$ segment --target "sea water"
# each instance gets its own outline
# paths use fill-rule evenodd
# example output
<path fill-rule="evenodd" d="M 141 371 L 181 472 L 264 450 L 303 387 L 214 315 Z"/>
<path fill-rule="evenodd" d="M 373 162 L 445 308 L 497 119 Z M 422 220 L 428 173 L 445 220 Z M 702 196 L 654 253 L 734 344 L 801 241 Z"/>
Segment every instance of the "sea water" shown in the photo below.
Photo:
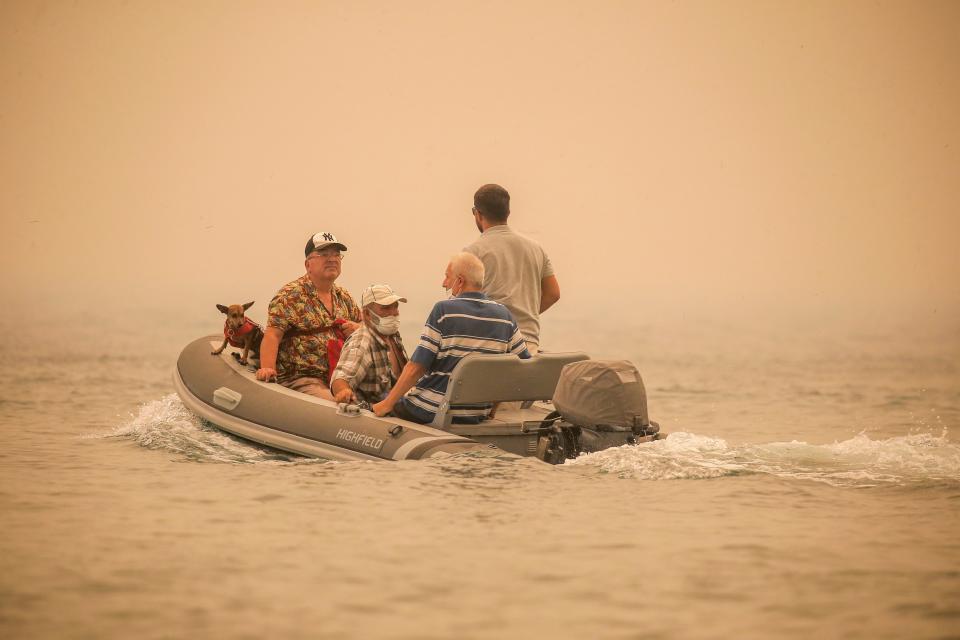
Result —
<path fill-rule="evenodd" d="M 4 327 L 9 338 L 0 348 L 8 372 L 0 394 L 0 514 L 0 636 L 12 638 L 194 637 L 393 638 L 937 638 L 960 637 L 960 367 L 960 341 L 954 331 L 919 338 L 900 332 L 798 334 L 697 327 L 696 333 L 654 324 L 578 346 L 579 330 L 555 328 L 554 343 L 634 360 L 645 378 L 651 415 L 670 436 L 652 444 L 606 450 L 556 466 L 494 453 L 398 462 L 332 462 L 305 458 L 255 445 L 220 431 L 186 410 L 172 390 L 171 373 L 180 348 L 212 328 L 174 319 L 146 327 L 139 321 L 90 315 L 66 332 L 53 320 Z"/>

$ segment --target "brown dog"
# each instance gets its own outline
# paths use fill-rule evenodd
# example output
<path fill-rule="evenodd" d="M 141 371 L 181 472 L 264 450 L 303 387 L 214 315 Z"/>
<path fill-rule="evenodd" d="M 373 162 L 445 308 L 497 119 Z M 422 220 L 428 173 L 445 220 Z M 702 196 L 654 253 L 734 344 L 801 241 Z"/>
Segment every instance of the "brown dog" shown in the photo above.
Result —
<path fill-rule="evenodd" d="M 255 303 L 251 302 L 241 305 L 237 304 L 228 306 L 217 304 L 216 308 L 227 316 L 224 326 L 224 340 L 219 349 L 211 352 L 212 355 L 219 355 L 224 350 L 228 343 L 235 348 L 243 348 L 243 353 L 239 360 L 241 364 L 247 365 L 248 354 L 252 353 L 255 357 L 259 357 L 259 350 L 264 335 L 261 327 L 245 317 L 245 311 Z"/>

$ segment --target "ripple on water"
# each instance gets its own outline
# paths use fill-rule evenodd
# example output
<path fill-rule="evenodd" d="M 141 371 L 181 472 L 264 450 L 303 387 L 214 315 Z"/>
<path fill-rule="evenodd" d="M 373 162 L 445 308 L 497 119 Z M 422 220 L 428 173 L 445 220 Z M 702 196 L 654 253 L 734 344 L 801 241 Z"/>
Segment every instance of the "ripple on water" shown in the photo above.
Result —
<path fill-rule="evenodd" d="M 106 434 L 97 434 L 90 437 L 109 437 L 130 438 L 144 448 L 164 450 L 179 454 L 191 461 L 200 462 L 282 464 L 322 464 L 328 461 L 304 457 L 257 445 L 224 432 L 189 411 L 175 394 L 169 394 L 163 398 L 141 405 L 139 412 L 128 421 Z"/>
<path fill-rule="evenodd" d="M 749 474 L 766 474 L 784 478 L 811 480 L 838 486 L 866 487 L 883 485 L 960 484 L 960 446 L 948 442 L 946 431 L 937 436 L 924 433 L 874 440 L 862 433 L 848 440 L 820 446 L 796 441 L 730 446 L 722 439 L 681 432 L 669 434 L 666 439 L 639 446 L 625 446 L 582 456 L 567 463 L 574 466 L 594 467 L 604 473 L 645 480 L 700 479 Z"/>
<path fill-rule="evenodd" d="M 651 480 L 708 479 L 743 475 L 764 474 L 782 478 L 809 480 L 846 487 L 960 485 L 960 446 L 949 442 L 945 430 L 939 435 L 920 433 L 875 440 L 863 433 L 844 441 L 818 445 L 797 441 L 731 445 L 721 438 L 684 432 L 672 433 L 665 439 L 637 446 L 625 446 L 585 455 L 565 464 L 628 478 Z M 195 462 L 266 464 L 330 464 L 326 461 L 302 457 L 251 443 L 223 432 L 186 409 L 175 393 L 142 405 L 137 415 L 110 432 L 92 437 L 120 437 L 132 439 L 143 448 L 169 450 Z M 488 478 L 501 482 L 505 476 L 529 476 L 528 465 L 543 466 L 535 460 L 521 460 L 491 452 L 429 459 L 416 464 L 434 467 L 446 488 L 463 480 L 475 485 Z"/>

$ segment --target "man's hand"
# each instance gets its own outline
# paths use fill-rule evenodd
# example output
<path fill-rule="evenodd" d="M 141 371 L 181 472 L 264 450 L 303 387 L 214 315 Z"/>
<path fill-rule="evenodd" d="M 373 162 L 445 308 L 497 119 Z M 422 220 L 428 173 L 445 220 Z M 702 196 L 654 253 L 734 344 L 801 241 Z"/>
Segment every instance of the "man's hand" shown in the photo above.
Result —
<path fill-rule="evenodd" d="M 337 403 L 344 403 L 355 402 L 355 395 L 352 389 L 348 387 L 346 387 L 341 389 L 341 390 L 334 394 L 334 398 Z"/>
<path fill-rule="evenodd" d="M 272 381 L 276 381 L 277 375 L 277 371 L 272 368 L 259 368 L 256 373 L 256 378 L 261 381 L 268 382 Z"/>
<path fill-rule="evenodd" d="M 385 416 L 391 412 L 395 403 L 388 398 L 387 399 L 372 405 L 371 409 L 377 417 L 381 417 Z"/>
<path fill-rule="evenodd" d="M 385 416 L 392 411 L 395 405 L 414 385 L 426 372 L 426 367 L 411 360 L 406 363 L 396 383 L 384 400 L 373 405 L 371 409 L 377 416 L 381 417 Z"/>

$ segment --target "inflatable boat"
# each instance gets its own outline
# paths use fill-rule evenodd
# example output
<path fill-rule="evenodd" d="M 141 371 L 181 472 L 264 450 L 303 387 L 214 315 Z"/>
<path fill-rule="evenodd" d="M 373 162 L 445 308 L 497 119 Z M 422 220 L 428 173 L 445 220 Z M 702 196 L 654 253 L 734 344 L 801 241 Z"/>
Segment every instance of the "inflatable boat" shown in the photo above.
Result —
<path fill-rule="evenodd" d="M 380 417 L 356 405 L 327 401 L 256 379 L 254 366 L 240 364 L 238 350 L 228 348 L 218 355 L 210 353 L 222 344 L 222 336 L 211 335 L 192 341 L 180 354 L 173 377 L 175 389 L 187 408 L 219 428 L 240 437 L 292 453 L 338 461 L 423 459 L 431 456 L 494 449 L 521 456 L 533 456 L 555 465 L 585 452 L 660 439 L 659 427 L 644 417 L 629 425 L 580 425 L 569 422 L 553 405 L 552 400 L 564 367 L 590 359 L 583 353 L 542 353 L 524 361 L 512 355 L 472 355 L 463 359 L 452 373 L 446 395 L 432 424 L 424 425 L 392 417 Z M 481 402 L 509 403 L 500 406 L 494 417 L 472 425 L 453 423 L 450 405 Z"/>

